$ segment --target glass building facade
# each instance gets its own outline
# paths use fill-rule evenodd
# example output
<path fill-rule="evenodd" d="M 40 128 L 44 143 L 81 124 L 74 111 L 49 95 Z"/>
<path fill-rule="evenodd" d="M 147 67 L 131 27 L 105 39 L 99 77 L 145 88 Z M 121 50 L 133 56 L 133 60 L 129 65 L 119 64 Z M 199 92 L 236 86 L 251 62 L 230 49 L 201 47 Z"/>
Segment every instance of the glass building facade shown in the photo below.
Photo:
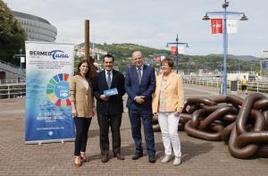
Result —
<path fill-rule="evenodd" d="M 12 11 L 15 17 L 25 30 L 27 35 L 27 40 L 34 41 L 41 41 L 52 42 L 56 40 L 57 31 L 56 27 L 52 25 L 46 20 L 40 17 L 35 16 L 33 15 L 15 11 Z"/>

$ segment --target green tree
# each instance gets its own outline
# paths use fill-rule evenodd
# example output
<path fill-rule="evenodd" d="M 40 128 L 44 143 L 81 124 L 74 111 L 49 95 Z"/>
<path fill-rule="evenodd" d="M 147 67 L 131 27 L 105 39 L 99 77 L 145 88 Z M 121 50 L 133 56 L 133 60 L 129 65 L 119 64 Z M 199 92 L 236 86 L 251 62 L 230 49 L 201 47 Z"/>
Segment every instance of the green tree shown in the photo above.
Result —
<path fill-rule="evenodd" d="M 2 0 L 0 0 L 0 60 L 4 60 L 4 61 L 13 63 L 14 64 L 18 64 L 19 60 L 12 57 L 21 49 L 25 50 L 23 49 L 25 48 L 24 44 L 26 37 L 25 31 L 22 27 L 14 17 L 11 11 Z"/>

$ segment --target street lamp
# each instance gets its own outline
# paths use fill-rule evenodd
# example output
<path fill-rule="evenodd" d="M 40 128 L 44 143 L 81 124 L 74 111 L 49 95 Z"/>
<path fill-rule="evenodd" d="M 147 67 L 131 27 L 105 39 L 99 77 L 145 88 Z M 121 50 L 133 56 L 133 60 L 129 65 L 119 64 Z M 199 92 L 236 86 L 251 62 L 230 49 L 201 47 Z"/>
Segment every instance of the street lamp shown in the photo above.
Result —
<path fill-rule="evenodd" d="M 228 94 L 227 93 L 227 59 L 228 41 L 227 24 L 227 15 L 234 16 L 239 16 L 240 18 L 239 20 L 243 21 L 248 20 L 248 19 L 245 14 L 246 13 L 241 12 L 237 12 L 227 11 L 227 7 L 229 6 L 229 2 L 228 2 L 225 0 L 224 0 L 224 4 L 222 6 L 224 9 L 224 11 L 218 11 L 210 12 L 206 12 L 205 16 L 201 19 L 204 20 L 208 20 L 211 18 L 208 16 L 223 16 L 223 23 L 224 27 L 223 34 L 223 42 L 224 56 L 223 73 L 224 71 L 223 80 L 223 88 L 221 93 L 224 95 Z"/>
<path fill-rule="evenodd" d="M 166 46 L 168 47 L 170 45 L 175 45 L 176 47 L 176 51 L 175 55 L 176 61 L 176 73 L 178 73 L 179 67 L 178 69 L 179 62 L 178 64 L 179 60 L 179 53 L 178 49 L 179 45 L 186 45 L 184 46 L 189 47 L 188 43 L 183 42 L 179 42 L 178 35 L 178 33 L 176 37 L 176 42 L 168 42 Z"/>
<path fill-rule="evenodd" d="M 20 67 L 21 71 L 22 69 L 22 64 L 23 54 L 22 56 L 23 49 L 19 49 L 20 57 L 19 55 Z"/>

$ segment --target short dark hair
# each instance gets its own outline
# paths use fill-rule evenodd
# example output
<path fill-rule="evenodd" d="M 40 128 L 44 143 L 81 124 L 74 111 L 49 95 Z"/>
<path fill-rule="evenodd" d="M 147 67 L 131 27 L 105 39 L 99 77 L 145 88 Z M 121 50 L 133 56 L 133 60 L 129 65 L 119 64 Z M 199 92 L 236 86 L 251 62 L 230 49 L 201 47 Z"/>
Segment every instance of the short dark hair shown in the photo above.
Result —
<path fill-rule="evenodd" d="M 104 63 L 106 56 L 108 58 L 112 58 L 113 63 L 114 61 L 114 56 L 110 54 L 107 54 L 103 56 L 103 61 Z"/>
<path fill-rule="evenodd" d="M 167 63 L 169 67 L 173 68 L 174 64 L 173 60 L 169 58 L 166 58 L 161 61 L 161 65 L 164 65 L 162 64 Z"/>

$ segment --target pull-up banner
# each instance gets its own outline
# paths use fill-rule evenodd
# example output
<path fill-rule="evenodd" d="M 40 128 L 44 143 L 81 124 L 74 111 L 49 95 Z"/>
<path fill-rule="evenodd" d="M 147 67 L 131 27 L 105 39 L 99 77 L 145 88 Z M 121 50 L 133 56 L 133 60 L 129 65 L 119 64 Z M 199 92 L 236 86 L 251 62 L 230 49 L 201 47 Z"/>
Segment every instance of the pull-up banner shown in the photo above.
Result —
<path fill-rule="evenodd" d="M 74 129 L 73 120 L 71 116 L 71 103 L 69 99 L 69 84 L 68 80 L 73 73 L 74 63 L 74 44 L 66 44 L 42 42 L 34 42 L 26 41 L 26 99 L 25 122 L 25 144 L 34 143 L 59 142 L 74 140 Z"/>

